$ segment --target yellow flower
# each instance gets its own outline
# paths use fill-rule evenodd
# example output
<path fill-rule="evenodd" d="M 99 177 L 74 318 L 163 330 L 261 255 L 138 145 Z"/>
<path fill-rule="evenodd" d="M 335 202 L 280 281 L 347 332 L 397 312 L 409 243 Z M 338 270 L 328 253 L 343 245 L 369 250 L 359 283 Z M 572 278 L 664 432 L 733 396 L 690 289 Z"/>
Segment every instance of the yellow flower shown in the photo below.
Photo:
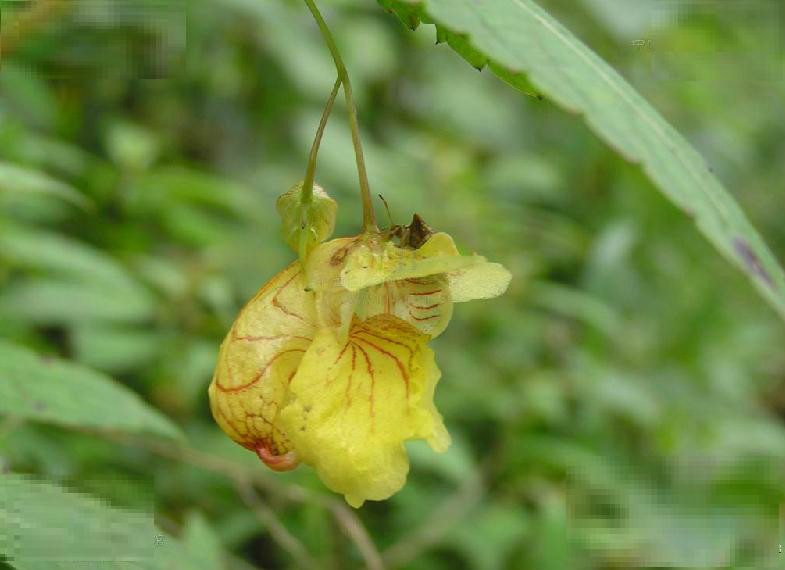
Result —
<path fill-rule="evenodd" d="M 290 385 L 289 404 L 281 411 L 280 424 L 289 435 L 301 460 L 313 466 L 329 489 L 344 494 L 349 505 L 359 507 L 366 499 L 379 500 L 387 498 L 403 486 L 408 469 L 408 460 L 402 442 L 409 439 L 426 439 L 435 451 L 445 451 L 449 443 L 449 436 L 433 403 L 433 392 L 440 373 L 434 362 L 433 353 L 426 345 L 428 337 L 393 315 L 379 314 L 363 322 L 354 316 L 346 340 L 327 327 L 319 330 Z"/>
<path fill-rule="evenodd" d="M 452 315 L 453 303 L 496 296 L 504 293 L 511 278 L 508 270 L 477 255 L 460 256 L 449 234 L 432 234 L 418 249 L 398 246 L 383 234 L 366 234 L 353 238 L 340 238 L 318 245 L 308 257 L 304 274 L 299 264 L 293 264 L 267 283 L 243 309 L 222 344 L 214 378 L 209 390 L 211 407 L 217 422 L 232 439 L 255 452 L 272 469 L 291 469 L 300 461 L 313 466 L 327 487 L 344 495 L 351 506 L 359 507 L 365 500 L 385 500 L 403 486 L 409 466 L 403 441 L 424 438 L 437 453 L 448 448 L 450 439 L 432 399 L 440 374 L 427 341 L 444 331 Z"/>

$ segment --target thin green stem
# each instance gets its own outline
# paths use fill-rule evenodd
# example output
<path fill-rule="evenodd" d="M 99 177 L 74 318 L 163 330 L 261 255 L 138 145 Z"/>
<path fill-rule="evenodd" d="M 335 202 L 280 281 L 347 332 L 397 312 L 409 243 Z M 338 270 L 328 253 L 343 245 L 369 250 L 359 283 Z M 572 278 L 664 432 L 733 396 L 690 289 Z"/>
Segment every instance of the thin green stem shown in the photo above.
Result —
<path fill-rule="evenodd" d="M 356 108 L 354 104 L 350 80 L 345 66 L 333 37 L 327 25 L 313 0 L 304 0 L 315 19 L 335 63 L 339 78 L 342 82 L 349 115 L 349 119 L 358 172 L 363 209 L 363 225 L 366 232 L 377 229 L 367 174 L 360 137 Z"/>
<path fill-rule="evenodd" d="M 335 83 L 322 115 L 310 153 L 305 177 L 302 188 L 301 197 L 301 202 L 306 203 L 311 201 L 318 152 L 323 134 L 330 115 L 342 81 L 339 76 Z"/>

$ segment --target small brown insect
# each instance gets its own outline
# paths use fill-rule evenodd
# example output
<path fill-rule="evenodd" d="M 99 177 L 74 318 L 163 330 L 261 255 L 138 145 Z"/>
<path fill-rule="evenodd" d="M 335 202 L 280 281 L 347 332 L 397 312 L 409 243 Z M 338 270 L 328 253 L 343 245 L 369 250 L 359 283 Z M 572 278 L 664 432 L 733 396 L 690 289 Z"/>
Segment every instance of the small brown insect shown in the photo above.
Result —
<path fill-rule="evenodd" d="M 432 229 L 425 222 L 417 213 L 413 214 L 412 222 L 407 226 L 393 224 L 388 205 L 385 199 L 380 194 L 379 196 L 386 207 L 391 226 L 383 232 L 388 240 L 394 237 L 399 240 L 399 246 L 411 249 L 418 249 L 428 240 L 433 233 Z"/>

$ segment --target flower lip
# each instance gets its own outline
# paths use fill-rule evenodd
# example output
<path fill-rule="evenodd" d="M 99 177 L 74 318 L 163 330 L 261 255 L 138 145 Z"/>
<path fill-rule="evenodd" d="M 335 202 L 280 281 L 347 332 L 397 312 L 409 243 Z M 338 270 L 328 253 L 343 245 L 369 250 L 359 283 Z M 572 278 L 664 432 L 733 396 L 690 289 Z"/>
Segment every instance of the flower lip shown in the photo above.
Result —
<path fill-rule="evenodd" d="M 303 462 L 314 467 L 322 480 L 331 490 L 344 494 L 350 506 L 359 507 L 365 500 L 383 500 L 396 493 L 404 484 L 410 465 L 402 442 L 413 439 L 425 439 L 436 452 L 446 451 L 450 440 L 441 416 L 433 405 L 433 393 L 440 375 L 432 350 L 426 345 L 430 337 L 407 322 L 390 314 L 378 314 L 363 321 L 354 315 L 347 335 L 343 338 L 327 328 L 318 331 L 290 384 L 287 402 L 277 418 Z"/>

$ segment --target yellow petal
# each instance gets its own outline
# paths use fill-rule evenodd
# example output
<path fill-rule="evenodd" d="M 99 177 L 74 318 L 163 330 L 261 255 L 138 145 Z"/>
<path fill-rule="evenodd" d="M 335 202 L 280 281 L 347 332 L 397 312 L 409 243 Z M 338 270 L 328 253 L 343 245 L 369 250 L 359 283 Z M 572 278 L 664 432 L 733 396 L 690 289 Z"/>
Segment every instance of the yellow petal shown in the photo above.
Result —
<path fill-rule="evenodd" d="M 408 322 L 432 338 L 437 336 L 443 332 L 451 318 L 453 305 L 451 299 L 449 286 L 445 274 L 439 274 L 430 276 L 387 282 L 361 290 L 357 295 L 354 312 L 363 320 L 375 315 L 385 313 L 394 315 Z"/>
<path fill-rule="evenodd" d="M 366 500 L 385 500 L 404 485 L 409 465 L 403 442 L 409 439 L 426 439 L 434 450 L 441 452 L 449 446 L 449 436 L 433 403 L 433 392 L 440 373 L 434 362 L 433 353 L 426 345 L 428 337 L 407 323 L 391 315 L 382 314 L 363 322 L 355 318 L 344 342 L 330 329 L 319 329 L 290 386 L 289 402 L 282 411 L 279 419 L 302 460 L 313 466 L 327 487 L 344 495 L 350 505 L 358 507 Z"/>
<path fill-rule="evenodd" d="M 362 320 L 383 313 L 391 314 L 409 322 L 421 331 L 434 338 L 446 328 L 452 314 L 449 287 L 444 274 L 386 282 L 354 292 L 349 291 L 342 285 L 341 274 L 348 260 L 358 249 L 367 248 L 361 236 L 352 238 L 335 239 L 320 245 L 314 250 L 307 263 L 310 288 L 315 292 L 318 322 L 322 327 L 338 327 L 345 333 L 348 329 L 353 312 Z"/>
<path fill-rule="evenodd" d="M 235 441 L 246 448 L 256 451 L 265 463 L 278 470 L 294 467 L 291 454 L 292 446 L 284 431 L 278 426 L 278 416 L 288 389 L 288 385 L 313 338 L 315 317 L 312 294 L 305 291 L 299 264 L 292 264 L 265 284 L 241 311 L 221 346 L 213 379 L 208 391 L 212 413 L 219 426 Z"/>
<path fill-rule="evenodd" d="M 505 292 L 511 280 L 511 273 L 499 263 L 487 262 L 483 256 L 462 256 L 472 261 L 461 268 L 446 271 L 446 275 L 452 302 L 463 302 L 476 299 L 486 299 L 498 296 Z M 436 233 L 418 251 L 420 256 L 432 258 L 453 255 L 460 255 L 451 237 L 445 233 Z"/>
<path fill-rule="evenodd" d="M 448 273 L 447 278 L 451 295 L 452 302 L 464 302 L 477 299 L 488 299 L 501 295 L 506 291 L 512 276 L 508 270 L 498 263 L 483 262 L 454 272 Z"/>
<path fill-rule="evenodd" d="M 446 327 L 452 314 L 452 303 L 498 296 L 506 290 L 511 278 L 510 273 L 500 264 L 487 262 L 484 257 L 476 255 L 464 256 L 460 255 L 451 237 L 445 233 L 435 233 L 417 250 L 398 247 L 389 242 L 358 242 L 348 255 L 340 276 L 340 282 L 346 290 L 360 292 L 355 301 L 355 311 L 362 319 L 384 312 L 398 316 L 432 337 L 438 336 Z"/>
<path fill-rule="evenodd" d="M 308 286 L 315 294 L 317 322 L 321 327 L 341 327 L 348 329 L 354 307 L 354 295 L 342 286 L 340 280 L 340 273 L 348 257 L 360 243 L 360 237 L 334 239 L 317 246 L 312 253 L 307 262 Z"/>
<path fill-rule="evenodd" d="M 463 256 L 459 255 L 450 235 L 437 232 L 421 248 L 414 250 L 399 247 L 390 242 L 379 244 L 362 244 L 355 248 L 348 257 L 344 268 L 341 273 L 341 283 L 348 291 L 353 291 L 390 281 L 416 278 L 455 271 L 486 260 L 480 256 Z"/>
<path fill-rule="evenodd" d="M 450 256 L 458 256 L 460 254 L 451 236 L 444 232 L 438 232 L 431 235 L 429 239 L 417 250 L 416 250 L 421 257 Z"/>

